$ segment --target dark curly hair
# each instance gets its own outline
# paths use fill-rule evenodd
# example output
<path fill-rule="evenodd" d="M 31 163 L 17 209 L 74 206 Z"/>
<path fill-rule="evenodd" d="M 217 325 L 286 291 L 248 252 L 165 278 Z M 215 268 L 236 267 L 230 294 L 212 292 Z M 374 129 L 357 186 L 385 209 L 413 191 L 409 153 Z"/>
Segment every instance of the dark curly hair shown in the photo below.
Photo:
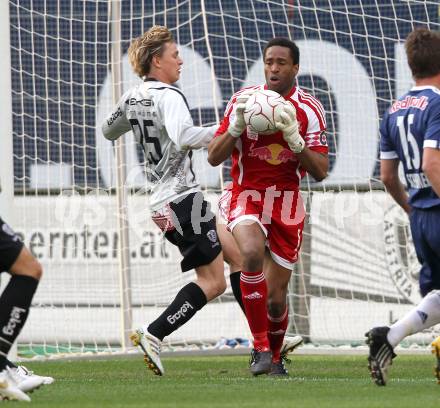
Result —
<path fill-rule="evenodd" d="M 299 50 L 298 46 L 292 41 L 287 38 L 281 37 L 275 37 L 268 42 L 264 48 L 263 53 L 263 60 L 265 59 L 266 53 L 268 49 L 269 48 L 273 46 L 279 46 L 289 48 L 292 59 L 294 65 L 299 64 L 300 53 Z"/>

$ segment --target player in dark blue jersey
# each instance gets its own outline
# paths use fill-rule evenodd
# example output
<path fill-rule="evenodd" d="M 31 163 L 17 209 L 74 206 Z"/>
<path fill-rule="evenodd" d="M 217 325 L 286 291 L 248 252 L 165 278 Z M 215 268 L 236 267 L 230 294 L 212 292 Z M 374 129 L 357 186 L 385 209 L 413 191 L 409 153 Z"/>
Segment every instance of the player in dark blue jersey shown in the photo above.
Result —
<path fill-rule="evenodd" d="M 385 114 L 380 127 L 381 141 L 381 178 L 391 196 L 409 214 L 411 230 L 418 258 L 422 266 L 420 273 L 420 289 L 423 299 L 419 305 L 390 327 L 375 327 L 366 334 L 370 349 L 369 366 L 372 377 L 378 385 L 385 385 L 387 378 L 387 369 L 395 356 L 393 349 L 405 337 L 440 323 L 440 33 L 419 27 L 410 33 L 405 44 L 408 61 L 416 85 L 392 105 Z M 440 336 L 432 343 L 433 351 L 437 358 L 436 375 L 440 385 Z M 398 170 L 399 162 L 403 165 L 408 191 L 399 180 Z"/>

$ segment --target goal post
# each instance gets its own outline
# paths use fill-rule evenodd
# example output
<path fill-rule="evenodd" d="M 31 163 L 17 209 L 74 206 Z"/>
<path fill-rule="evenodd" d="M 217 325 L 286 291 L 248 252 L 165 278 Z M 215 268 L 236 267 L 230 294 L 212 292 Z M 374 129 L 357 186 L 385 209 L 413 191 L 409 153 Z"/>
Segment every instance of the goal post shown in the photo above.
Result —
<path fill-rule="evenodd" d="M 0 68 L 0 88 L 2 91 L 0 98 L 0 122 L 2 125 L 2 133 L 1 144 L 2 158 L 0 164 L 0 216 L 8 223 L 13 226 L 15 225 L 14 221 L 13 202 L 14 197 L 13 156 L 12 112 L 12 105 L 10 60 L 9 5 L 6 1 L 0 4 L 0 35 L 3 41 L 0 41 L 0 55 L 2 55 L 3 62 Z M 17 357 L 17 346 L 15 342 L 9 353 L 9 359 L 15 361 Z M 0 290 L 1 292 L 10 280 L 3 278 L 0 282 Z"/>
<path fill-rule="evenodd" d="M 0 32 L 2 40 L 0 43 L 0 49 L 3 62 L 0 68 L 0 87 L 3 90 L 0 97 L 0 122 L 2 125 L 2 136 L 1 140 L 2 152 L 2 159 L 0 163 L 0 216 L 13 225 L 13 211 L 12 213 L 14 191 L 13 160 L 12 112 L 11 73 L 10 53 L 9 16 L 9 4 L 3 1 L 0 7 Z"/>
<path fill-rule="evenodd" d="M 146 1 L 142 0 L 50 1 L 11 0 L 1 3 L 3 25 L 0 48 L 10 53 L 11 64 L 2 64 L 1 82 L 11 78 L 10 92 L 4 92 L 1 98 L 2 140 L 1 184 L 14 196 L 14 226 L 44 268 L 44 276 L 34 300 L 33 310 L 19 340 L 21 353 L 49 355 L 54 352 L 76 352 L 120 350 L 129 346 L 127 335 L 131 329 L 155 319 L 179 289 L 194 278 L 194 272 L 180 273 L 180 253 L 164 239 L 149 217 L 144 157 L 132 134 L 126 134 L 116 148 L 101 135 L 100 125 L 120 94 L 140 81 L 129 67 L 127 52 L 130 41 L 155 24 L 167 25 L 174 34 L 184 65 L 178 85 L 184 91 L 196 125 L 217 124 L 231 95 L 240 88 L 264 82 L 262 52 L 267 41 L 277 35 L 292 38 L 301 50 L 298 84 L 320 100 L 327 114 L 330 172 L 327 181 L 318 184 L 306 176 L 301 186 L 308 216 L 301 257 L 294 270 L 289 291 L 290 322 L 289 334 L 301 334 L 313 344 L 361 344 L 364 332 L 375 324 L 390 324 L 420 300 L 417 287 L 418 267 L 406 218 L 393 203 L 378 180 L 378 123 L 389 103 L 412 84 L 402 43 L 412 28 L 421 25 L 440 30 L 438 1 L 344 0 L 337 1 L 233 0 Z M 228 287 L 225 294 L 202 309 L 197 316 L 167 339 L 165 346 L 172 349 L 193 344 L 211 346 L 220 338 L 250 337 L 248 326 Z M 207 164 L 207 150 L 194 151 L 195 174 L 215 208 L 224 180 L 229 181 L 229 162 L 220 170 Z M 408 343 L 427 344 L 432 332 L 410 338 Z M 278 165 L 275 146 L 269 146 L 272 165 Z"/>
<path fill-rule="evenodd" d="M 128 217 L 128 206 L 126 186 L 127 173 L 126 168 L 126 155 L 125 142 L 124 138 L 120 138 L 115 142 L 117 175 L 116 191 L 119 243 L 118 247 L 119 267 L 119 279 L 121 318 L 121 327 L 122 331 L 121 340 L 121 348 L 125 351 L 130 343 L 130 332 L 132 329 L 132 308 L 131 285 L 129 228 Z M 118 102 L 122 95 L 122 71 L 121 34 L 121 0 L 111 0 L 111 37 L 112 41 L 111 58 L 112 98 L 114 105 Z"/>

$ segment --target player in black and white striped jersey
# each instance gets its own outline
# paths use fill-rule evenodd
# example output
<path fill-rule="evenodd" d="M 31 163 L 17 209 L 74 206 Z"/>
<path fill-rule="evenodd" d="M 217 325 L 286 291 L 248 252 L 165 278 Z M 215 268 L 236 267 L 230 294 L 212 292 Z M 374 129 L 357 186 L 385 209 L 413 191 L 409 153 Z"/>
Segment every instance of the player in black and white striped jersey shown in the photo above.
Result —
<path fill-rule="evenodd" d="M 183 272 L 195 268 L 197 279 L 183 287 L 163 313 L 153 322 L 138 329 L 132 336 L 133 343 L 142 349 L 147 365 L 157 375 L 162 375 L 164 371 L 159 355 L 161 340 L 188 321 L 209 301 L 223 293 L 226 287 L 221 246 L 216 230 L 215 217 L 201 193 L 193 171 L 192 150 L 208 146 L 218 126 L 208 127 L 194 126 L 186 99 L 182 92 L 173 85 L 179 78 L 183 62 L 171 32 L 164 26 L 155 26 L 132 42 L 128 52 L 130 62 L 135 72 L 144 81 L 126 92 L 102 125 L 103 135 L 110 140 L 115 140 L 127 132 L 132 130 L 145 155 L 150 186 L 150 205 L 153 219 L 169 241 L 178 247 L 183 257 L 181 267 Z"/>

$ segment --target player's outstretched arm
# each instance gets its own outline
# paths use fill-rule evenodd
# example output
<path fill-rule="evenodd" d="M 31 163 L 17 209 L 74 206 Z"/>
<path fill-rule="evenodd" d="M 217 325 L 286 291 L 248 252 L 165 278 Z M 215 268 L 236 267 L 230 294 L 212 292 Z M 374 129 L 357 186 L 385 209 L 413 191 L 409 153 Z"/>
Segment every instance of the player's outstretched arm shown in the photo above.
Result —
<path fill-rule="evenodd" d="M 124 94 L 112 112 L 106 117 L 101 126 L 104 137 L 109 140 L 114 140 L 118 139 L 121 135 L 131 130 L 130 124 L 126 117 L 125 112 L 125 101 L 127 98 L 126 94 Z"/>
<path fill-rule="evenodd" d="M 440 197 L 440 150 L 438 149 L 430 148 L 426 147 L 423 151 L 423 156 L 422 169 L 425 174 L 429 180 L 435 193 Z"/>
<path fill-rule="evenodd" d="M 216 132 L 218 125 L 207 127 L 195 126 L 188 106 L 185 97 L 179 92 L 177 93 L 171 88 L 164 91 L 161 98 L 156 105 L 163 119 L 165 128 L 170 139 L 176 144 L 177 148 L 182 150 L 206 148 Z"/>
<path fill-rule="evenodd" d="M 408 203 L 408 195 L 404 187 L 399 178 L 398 171 L 399 159 L 381 159 L 380 174 L 381 180 L 390 194 L 399 206 L 403 208 L 405 212 L 409 214 L 411 210 L 411 208 Z"/>

